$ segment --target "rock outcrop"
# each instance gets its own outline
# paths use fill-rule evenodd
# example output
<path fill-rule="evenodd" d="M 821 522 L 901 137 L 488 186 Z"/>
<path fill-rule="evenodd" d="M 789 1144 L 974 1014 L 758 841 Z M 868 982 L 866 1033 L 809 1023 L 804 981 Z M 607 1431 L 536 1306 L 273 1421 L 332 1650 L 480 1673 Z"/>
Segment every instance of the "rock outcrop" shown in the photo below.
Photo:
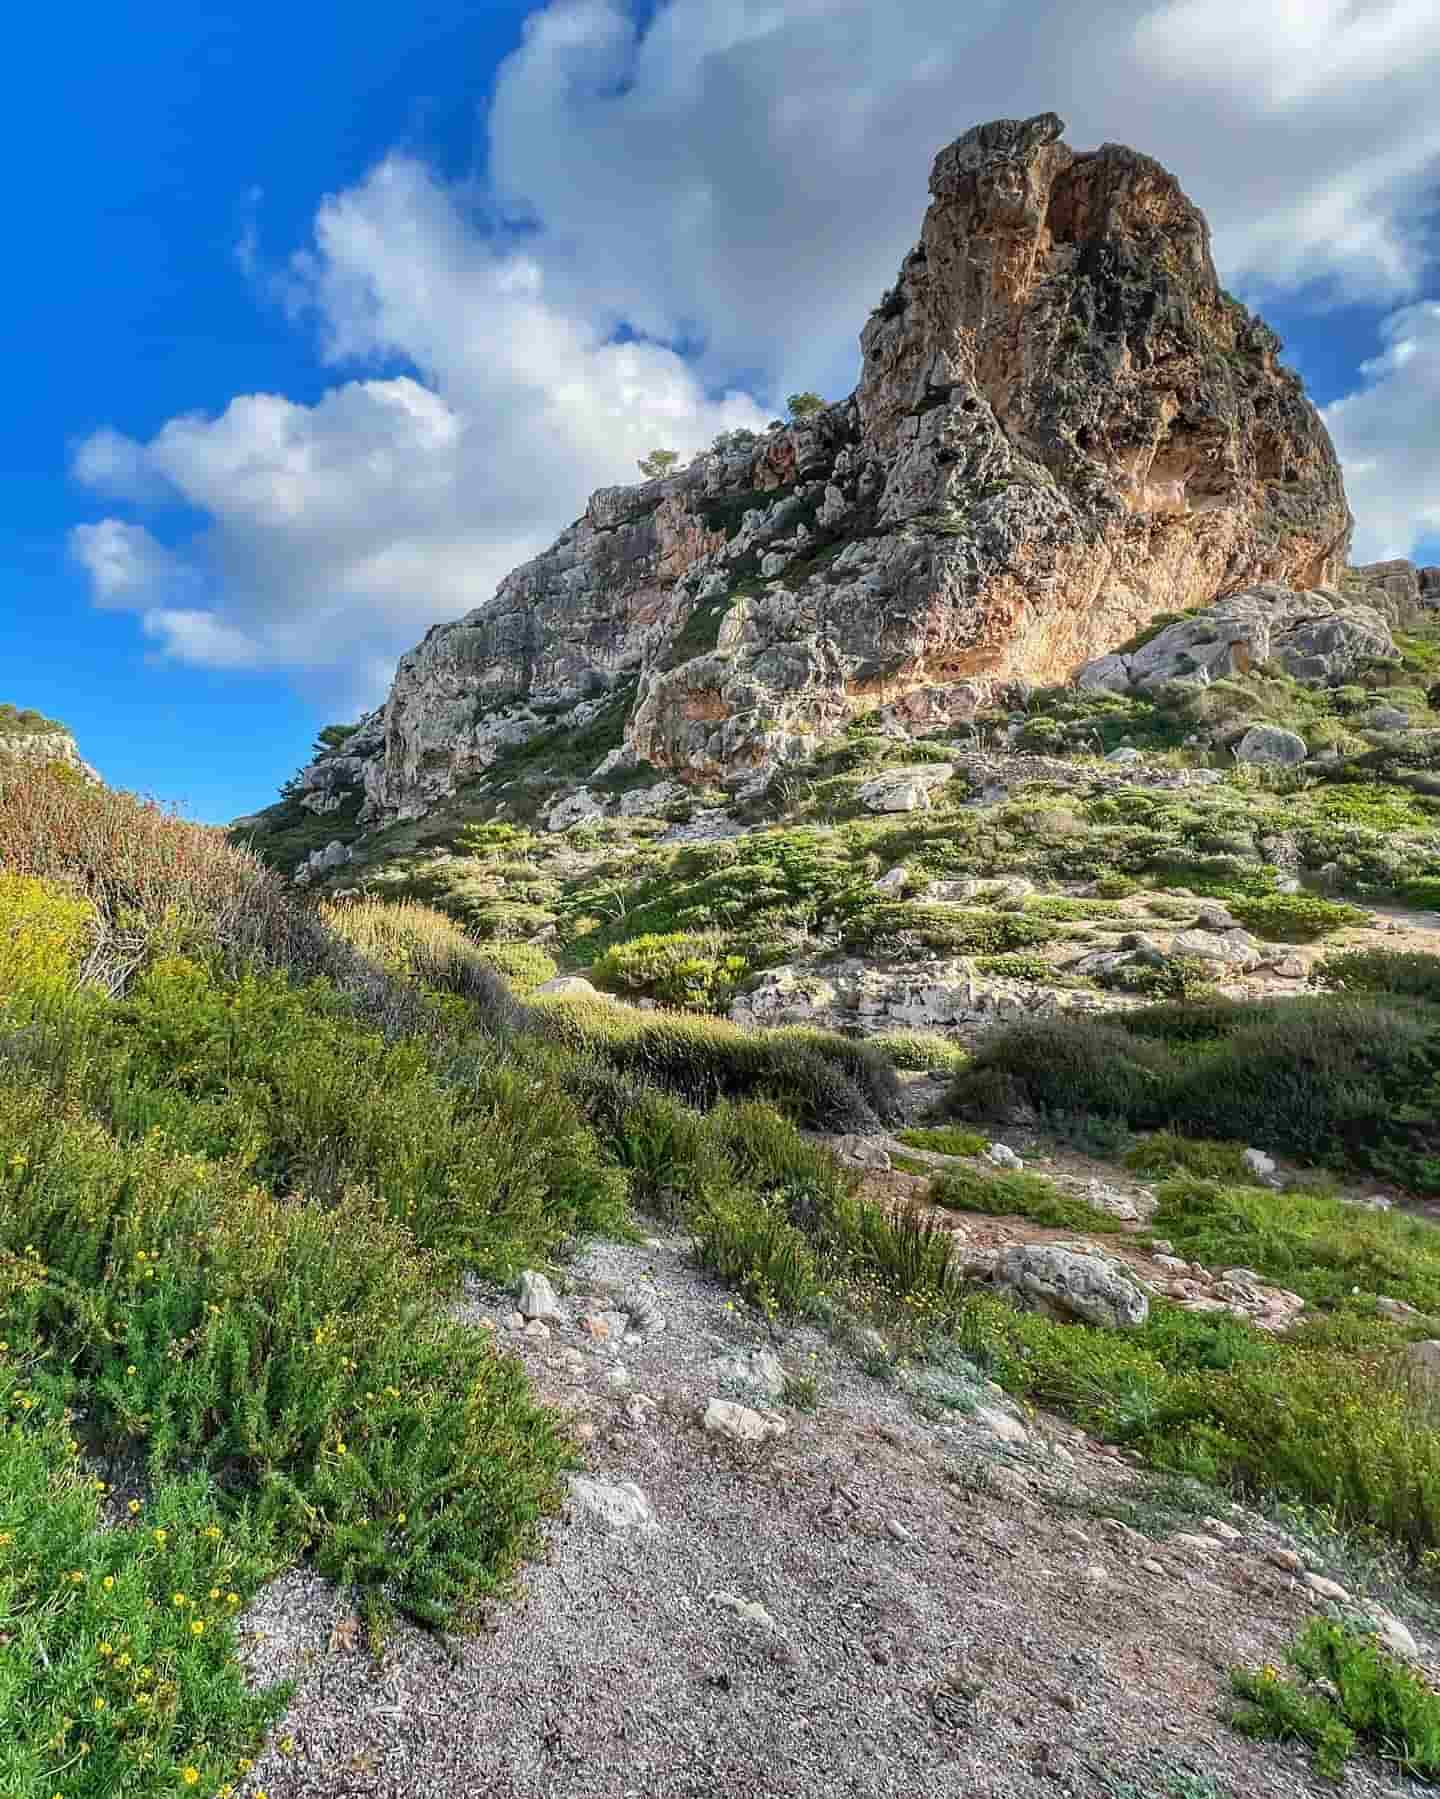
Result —
<path fill-rule="evenodd" d="M 46 722 L 33 726 L 26 721 L 39 715 L 20 713 L 5 717 L 14 709 L 0 708 L 0 776 L 7 764 L 59 764 L 72 769 L 86 780 L 98 784 L 102 781 L 99 773 L 81 757 L 75 739 L 64 727 Z"/>
<path fill-rule="evenodd" d="M 679 473 L 631 487 L 603 489 L 549 551 L 508 576 L 492 600 L 452 624 L 438 626 L 401 662 L 386 706 L 302 777 L 301 804 L 322 815 L 363 790 L 362 824 L 416 816 L 542 731 L 590 734 L 609 773 L 642 760 L 684 781 L 743 780 L 805 755 L 854 715 L 882 709 L 903 728 L 929 729 L 967 716 L 1011 681 L 1058 682 L 1165 610 L 1179 612 L 1269 584 L 1316 591 L 1339 579 L 1351 524 L 1333 446 L 1270 330 L 1218 286 L 1204 218 L 1160 165 L 1119 145 L 1079 153 L 1061 142 L 1062 121 L 1049 114 L 973 128 L 936 157 L 921 240 L 862 332 L 863 375 L 849 400 L 759 436 L 735 432 Z"/>

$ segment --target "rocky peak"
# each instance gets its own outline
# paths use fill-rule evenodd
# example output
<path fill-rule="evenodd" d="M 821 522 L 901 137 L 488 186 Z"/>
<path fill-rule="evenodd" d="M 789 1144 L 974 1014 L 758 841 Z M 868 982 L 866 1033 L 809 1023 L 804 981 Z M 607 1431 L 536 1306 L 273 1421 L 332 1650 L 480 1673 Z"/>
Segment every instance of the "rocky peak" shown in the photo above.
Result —
<path fill-rule="evenodd" d="M 1055 114 L 977 126 L 938 154 L 919 242 L 862 332 L 863 372 L 855 395 L 809 419 L 754 436 L 735 432 L 680 472 L 635 486 L 601 489 L 551 549 L 509 575 L 491 601 L 429 635 L 401 661 L 389 700 L 348 743 L 304 773 L 301 803 L 322 813 L 363 792 L 362 824 L 416 816 L 544 731 L 597 745 L 604 770 L 645 762 L 684 781 L 760 778 L 865 711 L 933 726 L 967 717 L 1008 681 L 1059 682 L 1164 611 L 1181 612 L 1263 584 L 1317 590 L 1340 579 L 1351 524 L 1333 448 L 1297 377 L 1277 363 L 1277 338 L 1218 286 L 1204 218 L 1160 164 L 1121 146 L 1073 151 Z"/>

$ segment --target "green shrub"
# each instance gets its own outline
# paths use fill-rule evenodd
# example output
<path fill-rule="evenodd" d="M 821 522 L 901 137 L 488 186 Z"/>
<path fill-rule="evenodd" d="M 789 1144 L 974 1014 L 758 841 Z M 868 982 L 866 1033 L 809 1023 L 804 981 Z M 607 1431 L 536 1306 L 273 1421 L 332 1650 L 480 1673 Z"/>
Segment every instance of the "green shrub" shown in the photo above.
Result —
<path fill-rule="evenodd" d="M 1206 1179 L 1243 1183 L 1252 1178 L 1244 1160 L 1244 1144 L 1185 1137 L 1170 1131 L 1161 1130 L 1150 1133 L 1126 1152 L 1124 1162 L 1126 1167 L 1150 1177 L 1187 1173 Z"/>
<path fill-rule="evenodd" d="M 1369 916 L 1358 908 L 1305 893 L 1274 893 L 1257 896 L 1238 896 L 1229 901 L 1229 910 L 1243 924 L 1270 941 L 1307 942 L 1330 934 L 1339 929 L 1367 924 Z"/>
<path fill-rule="evenodd" d="M 546 952 L 536 944 L 496 941 L 480 946 L 481 960 L 503 979 L 516 994 L 525 997 L 558 974 L 558 963 Z"/>
<path fill-rule="evenodd" d="M 925 1128 L 915 1127 L 905 1129 L 896 1133 L 897 1140 L 904 1144 L 942 1154 L 963 1157 L 983 1155 L 989 1145 L 985 1135 L 951 1126 Z"/>
<path fill-rule="evenodd" d="M 433 1050 L 421 1037 L 386 1038 L 357 1024 L 344 1002 L 322 983 L 298 989 L 278 976 L 251 976 L 223 985 L 192 961 L 158 961 L 114 1014 L 104 1107 L 121 1132 L 138 1136 L 161 1127 L 178 1146 L 211 1156 L 240 1155 L 267 1186 L 332 1202 L 351 1184 L 364 1181 L 425 1246 L 502 1278 L 541 1258 L 573 1231 L 600 1228 L 623 1215 L 623 1194 L 570 1099 L 554 1084 L 526 1071 L 516 1050 L 473 1049 L 442 1073 Z"/>
<path fill-rule="evenodd" d="M 1154 999 L 1193 999 L 1213 990 L 1215 973 L 1213 966 L 1196 957 L 1167 957 L 1161 964 L 1137 963 L 1124 964 L 1097 975 L 1096 982 L 1101 988 L 1135 994 Z"/>
<path fill-rule="evenodd" d="M 1021 1216 L 1046 1227 L 1111 1232 L 1120 1228 L 1111 1216 L 1068 1194 L 1044 1177 L 1022 1172 L 984 1174 L 964 1169 L 948 1169 L 934 1176 L 929 1193 L 930 1202 L 948 1209 L 1002 1216 Z"/>
<path fill-rule="evenodd" d="M 887 1057 L 897 1069 L 941 1073 L 954 1073 L 968 1061 L 968 1052 L 940 1035 L 919 1031 L 898 1031 L 878 1034 L 868 1040 L 871 1047 Z"/>
<path fill-rule="evenodd" d="M 212 1794 L 234 1780 L 284 1706 L 286 1691 L 249 1692 L 238 1659 L 237 1617 L 276 1562 L 265 1532 L 249 1519 L 219 1510 L 214 1490 L 200 1477 L 163 1481 L 120 1527 L 106 1526 L 102 1483 L 84 1472 L 67 1425 L 35 1397 L 14 1360 L 0 1360 L 0 1610 L 0 1709 L 7 1735 L 0 1747 L 0 1790 L 17 1795 L 64 1793 L 67 1799 L 111 1799 L 116 1793 L 158 1799 L 186 1790 L 193 1769 L 198 1789 Z"/>
<path fill-rule="evenodd" d="M 667 1006 L 710 1012 L 725 1010 L 750 966 L 745 955 L 729 952 L 711 935 L 676 933 L 645 933 L 611 949 L 591 966 L 590 979 L 603 990 L 648 996 Z"/>
<path fill-rule="evenodd" d="M 0 1172 L 0 1313 L 6 1341 L 36 1343 L 47 1386 L 63 1396 L 82 1382 L 88 1428 L 105 1439 L 144 1445 L 153 1472 L 208 1469 L 290 1555 L 308 1547 L 322 1573 L 394 1598 L 415 1615 L 439 1623 L 498 1588 L 532 1540 L 567 1453 L 545 1414 L 528 1399 L 518 1364 L 477 1352 L 471 1335 L 445 1321 L 437 1296 L 438 1269 L 373 1197 L 352 1188 L 334 1210 L 263 1194 L 237 1165 L 176 1153 L 158 1132 L 126 1145 L 41 1092 L 0 1087 L 4 1140 L 26 1145 Z"/>
<path fill-rule="evenodd" d="M 989 1039 L 952 1086 L 949 1105 L 958 1117 L 995 1117 L 1025 1106 L 1045 1112 L 1085 1112 L 1118 1118 L 1137 1129 L 1163 1127 L 1200 1137 L 1237 1139 L 1326 1164 L 1367 1168 L 1408 1181 L 1423 1191 L 1440 1190 L 1440 1013 L 1412 1003 L 1400 1006 L 1366 998 L 1339 997 L 1247 1003 L 1193 1001 L 1137 1010 L 1112 1021 L 1072 1020 L 1025 1023 Z"/>
<path fill-rule="evenodd" d="M 1065 978 L 1057 967 L 1040 954 L 1017 953 L 979 956 L 975 962 L 977 972 L 1019 981 L 1046 984 L 1053 984 Z"/>
<path fill-rule="evenodd" d="M 1050 940 L 1055 934 L 1053 927 L 1042 920 L 1033 920 L 1014 914 L 980 910 L 967 910 L 916 901 L 884 901 L 875 903 L 846 920 L 844 941 L 851 950 L 870 951 L 917 946 L 955 953 L 995 953 L 1019 949 Z"/>
<path fill-rule="evenodd" d="M 1232 1669 L 1232 1688 L 1243 1704 L 1232 1713 L 1231 1722 L 1247 1736 L 1303 1741 L 1314 1751 L 1316 1772 L 1329 1779 L 1341 1779 L 1347 1759 L 1363 1743 L 1405 1775 L 1429 1781 L 1440 1776 L 1440 1696 L 1411 1668 L 1384 1649 L 1375 1636 L 1348 1623 L 1319 1617 L 1309 1620 L 1286 1657 L 1299 1675 L 1299 1681 L 1288 1679 L 1272 1666 Z"/>
<path fill-rule="evenodd" d="M 891 1064 L 876 1051 L 823 1032 L 798 1030 L 750 1033 L 721 1020 L 660 1011 L 645 1013 L 612 1004 L 559 998 L 531 1003 L 534 1027 L 554 1041 L 601 1058 L 619 1070 L 674 1093 L 703 1110 L 723 1099 L 764 1098 L 801 1123 L 816 1129 L 867 1130 L 899 1116 L 898 1084 Z"/>
<path fill-rule="evenodd" d="M 1170 1239 L 1181 1256 L 1213 1266 L 1246 1266 L 1313 1302 L 1340 1303 L 1354 1292 L 1391 1295 L 1428 1312 L 1440 1312 L 1440 1230 L 1428 1221 L 1400 1213 L 1363 1210 L 1323 1194 L 1291 1189 L 1278 1193 L 1246 1182 L 1243 1174 L 1215 1179 L 1192 1172 L 1167 1181 L 1158 1189 L 1159 1207 L 1151 1222 L 1156 1234 Z M 1207 1145 L 1210 1160 L 1220 1162 L 1223 1145 Z"/>
<path fill-rule="evenodd" d="M 1312 980 L 1323 988 L 1354 993 L 1379 993 L 1413 998 L 1440 1005 L 1440 954 L 1372 948 L 1352 950 L 1327 957 L 1312 973 Z"/>
<path fill-rule="evenodd" d="M 1402 890 L 1402 896 L 1408 904 L 1419 909 L 1440 912 L 1440 876 L 1427 876 L 1407 881 Z"/>

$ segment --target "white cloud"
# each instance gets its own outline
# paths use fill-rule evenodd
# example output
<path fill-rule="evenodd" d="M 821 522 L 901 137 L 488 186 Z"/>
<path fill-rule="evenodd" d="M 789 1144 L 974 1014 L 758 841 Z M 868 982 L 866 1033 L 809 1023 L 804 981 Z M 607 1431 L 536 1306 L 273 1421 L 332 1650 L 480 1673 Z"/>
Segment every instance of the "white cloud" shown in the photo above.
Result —
<path fill-rule="evenodd" d="M 1076 145 L 1128 141 L 1165 161 L 1210 215 L 1225 277 L 1252 292 L 1314 284 L 1323 292 L 1412 301 L 1426 260 L 1417 212 L 1440 150 L 1440 12 L 1427 0 L 968 0 L 668 0 L 642 25 L 628 0 L 556 0 L 535 11 L 495 83 L 484 177 L 450 185 L 412 156 L 388 156 L 358 185 L 320 202 L 312 242 L 282 273 L 255 277 L 316 339 L 337 383 L 313 406 L 266 394 L 239 396 L 219 415 L 174 418 L 146 443 L 107 429 L 79 446 L 74 471 L 94 490 L 143 507 L 161 496 L 200 513 L 203 529 L 171 553 L 112 518 L 75 540 L 103 602 L 135 604 L 168 654 L 213 665 L 347 671 L 366 684 L 428 626 L 486 598 L 507 568 L 544 545 L 597 485 L 632 477 L 635 458 L 660 441 L 689 452 L 723 428 L 761 422 L 792 386 L 843 392 L 856 371 L 856 333 L 917 233 L 933 153 L 977 119 L 1058 109 Z M 1379 366 L 1336 428 L 1355 439 L 1360 408 L 1392 380 Z M 236 256 L 256 267 L 255 196 L 249 196 Z M 1377 399 L 1368 461 L 1394 458 Z M 182 601 L 170 591 L 181 567 L 191 583 Z M 1371 503 L 1357 464 L 1357 511 Z"/>
<path fill-rule="evenodd" d="M 1425 537 L 1440 535 L 1440 302 L 1430 301 L 1400 310 L 1385 323 L 1383 353 L 1362 366 L 1363 387 L 1327 408 L 1324 415 L 1345 465 L 1348 491 L 1358 522 L 1354 552 L 1360 561 L 1411 555 Z"/>
<path fill-rule="evenodd" d="M 71 531 L 69 543 L 72 556 L 89 573 L 97 606 L 125 610 L 143 603 L 144 597 L 184 583 L 185 567 L 145 527 L 110 518 L 93 524 L 80 524 Z"/>

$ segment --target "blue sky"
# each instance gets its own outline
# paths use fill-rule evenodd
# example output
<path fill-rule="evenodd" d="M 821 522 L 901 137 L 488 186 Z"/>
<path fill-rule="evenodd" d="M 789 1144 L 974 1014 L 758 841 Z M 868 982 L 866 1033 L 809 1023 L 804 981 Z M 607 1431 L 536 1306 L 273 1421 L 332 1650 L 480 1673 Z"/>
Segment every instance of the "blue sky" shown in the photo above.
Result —
<path fill-rule="evenodd" d="M 135 4 L 27 10 L 9 25 L 10 277 L 0 290 L 9 389 L 0 414 L 0 696 L 65 717 L 103 774 L 219 822 L 267 803 L 322 724 L 374 701 L 397 652 L 486 594 L 657 440 L 691 450 L 725 426 L 767 419 L 790 387 L 849 388 L 859 326 L 918 229 L 931 154 L 977 118 L 1056 107 L 1076 144 L 1119 138 L 1162 157 L 1212 216 L 1222 275 L 1276 325 L 1320 404 L 1331 404 L 1366 553 L 1440 553 L 1440 286 L 1433 263 L 1440 24 L 1427 0 L 1307 0 L 1260 21 L 1238 0 L 1029 0 L 957 10 L 949 0 L 674 0 L 644 9 L 615 0 L 365 6 Z"/>

